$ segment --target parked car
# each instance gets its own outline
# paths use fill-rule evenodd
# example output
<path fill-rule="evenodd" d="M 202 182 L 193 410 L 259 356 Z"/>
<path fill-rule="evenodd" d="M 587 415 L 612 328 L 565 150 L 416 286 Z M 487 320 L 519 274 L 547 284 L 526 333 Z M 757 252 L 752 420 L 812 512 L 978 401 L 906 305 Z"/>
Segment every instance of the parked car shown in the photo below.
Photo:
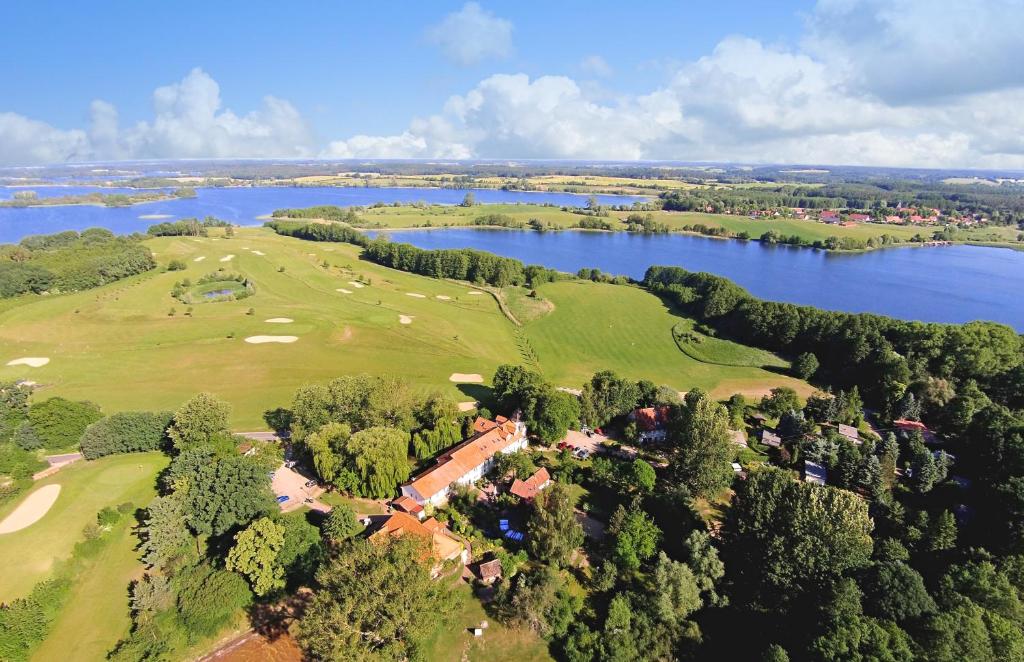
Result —
<path fill-rule="evenodd" d="M 309 480 L 305 482 L 305 487 L 309 488 L 316 487 L 317 485 L 317 481 L 315 480 Z"/>
<path fill-rule="evenodd" d="M 287 495 L 281 495 L 276 498 L 276 501 L 280 504 L 282 504 L 290 500 L 290 497 Z"/>
<path fill-rule="evenodd" d="M 563 441 L 558 444 L 557 447 L 560 450 L 570 449 L 574 448 L 573 445 Z"/>
<path fill-rule="evenodd" d="M 297 462 L 293 460 L 288 460 L 290 461 L 285 462 L 284 466 L 289 469 L 291 469 L 296 466 Z"/>

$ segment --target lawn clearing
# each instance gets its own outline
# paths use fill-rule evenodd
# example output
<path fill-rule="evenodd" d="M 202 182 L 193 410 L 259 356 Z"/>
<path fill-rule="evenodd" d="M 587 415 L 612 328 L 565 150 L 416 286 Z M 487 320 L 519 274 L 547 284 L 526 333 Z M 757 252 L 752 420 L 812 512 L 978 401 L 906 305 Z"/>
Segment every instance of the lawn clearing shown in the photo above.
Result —
<path fill-rule="evenodd" d="M 424 659 L 434 662 L 502 662 L 543 661 L 552 660 L 546 642 L 530 630 L 505 626 L 486 613 L 481 603 L 472 593 L 471 588 L 460 580 L 455 589 L 461 600 L 460 609 L 452 615 L 452 624 L 440 629 L 424 647 Z M 489 624 L 482 637 L 474 637 L 469 628 L 475 627 L 486 620 Z"/>
<path fill-rule="evenodd" d="M 106 457 L 98 460 L 78 462 L 45 479 L 37 482 L 42 486 L 59 484 L 62 488 L 59 497 L 43 518 L 28 527 L 0 537 L 0 600 L 5 602 L 27 595 L 33 586 L 48 575 L 56 560 L 69 557 L 74 544 L 81 540 L 84 526 L 95 521 L 97 512 L 104 507 L 130 502 L 141 508 L 155 496 L 155 480 L 157 472 L 167 464 L 167 458 L 159 453 L 141 453 Z M 16 504 L 10 503 L 0 508 L 0 518 L 16 509 Z"/>

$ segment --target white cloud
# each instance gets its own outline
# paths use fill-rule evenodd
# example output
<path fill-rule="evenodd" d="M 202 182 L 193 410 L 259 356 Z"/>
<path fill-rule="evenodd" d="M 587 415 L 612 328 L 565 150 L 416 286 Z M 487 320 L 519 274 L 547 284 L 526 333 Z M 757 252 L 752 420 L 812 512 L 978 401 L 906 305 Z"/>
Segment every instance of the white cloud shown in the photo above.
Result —
<path fill-rule="evenodd" d="M 219 85 L 207 74 L 197 67 L 177 83 L 159 88 L 153 93 L 154 118 L 124 129 L 120 128 L 117 109 L 106 101 L 96 100 L 90 106 L 91 125 L 88 130 L 64 130 L 11 113 L 0 113 L 0 163 L 48 163 L 81 160 L 107 160 L 149 158 L 283 157 L 306 156 L 314 152 L 312 136 L 306 122 L 289 102 L 270 96 L 265 97 L 261 108 L 240 116 L 222 107 Z"/>
<path fill-rule="evenodd" d="M 613 71 L 611 67 L 603 57 L 599 55 L 593 54 L 583 58 L 580 63 L 580 69 L 585 73 L 599 77 L 606 77 L 612 75 Z"/>
<path fill-rule="evenodd" d="M 464 66 L 475 65 L 488 58 L 507 58 L 513 52 L 512 39 L 513 26 L 511 22 L 484 10 L 475 2 L 468 2 L 459 11 L 448 15 L 439 23 L 427 29 L 426 38 L 429 43 L 439 47 L 444 55 L 455 63 Z"/>
<path fill-rule="evenodd" d="M 130 127 L 119 128 L 117 110 L 107 102 L 93 102 L 89 129 L 62 130 L 12 113 L 0 113 L 0 163 L 127 158 L 320 156 L 326 158 L 541 158 L 647 159 L 945 167 L 1024 168 L 1024 68 L 1012 66 L 1019 49 L 1010 47 L 1024 30 L 1024 0 L 821 0 L 808 19 L 806 34 L 799 44 L 775 47 L 740 35 L 723 39 L 707 56 L 674 65 L 664 84 L 643 95 L 616 94 L 591 80 L 582 82 L 563 76 L 492 75 L 446 101 L 436 112 L 415 118 L 394 135 L 354 135 L 316 147 L 304 120 L 289 102 L 268 96 L 259 109 L 240 115 L 222 107 L 218 84 L 198 68 L 178 83 L 160 88 L 154 94 L 154 118 Z M 502 23 L 471 3 L 446 20 L 468 15 Z M 459 56 L 467 61 L 483 55 L 475 46 Z"/>

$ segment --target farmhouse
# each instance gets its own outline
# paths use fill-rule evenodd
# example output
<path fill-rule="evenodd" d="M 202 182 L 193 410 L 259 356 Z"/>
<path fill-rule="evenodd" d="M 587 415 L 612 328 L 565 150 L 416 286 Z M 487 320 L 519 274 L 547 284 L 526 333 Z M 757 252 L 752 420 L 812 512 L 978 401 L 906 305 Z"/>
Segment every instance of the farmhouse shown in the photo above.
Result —
<path fill-rule="evenodd" d="M 868 222 L 871 220 L 871 216 L 867 214 L 861 213 L 853 213 L 849 214 L 849 220 L 856 222 Z"/>
<path fill-rule="evenodd" d="M 767 446 L 777 448 L 781 446 L 782 442 L 781 437 L 773 432 L 762 428 L 761 433 L 761 443 Z"/>
<path fill-rule="evenodd" d="M 456 485 L 469 485 L 483 477 L 492 468 L 496 454 L 518 452 L 527 446 L 527 431 L 524 423 L 499 416 L 493 421 L 478 417 L 473 424 L 474 435 L 440 456 L 435 465 L 401 487 L 401 493 L 422 506 L 428 503 L 437 506 L 444 504 L 452 487 Z"/>
<path fill-rule="evenodd" d="M 839 424 L 837 427 L 840 435 L 853 442 L 856 444 L 860 444 L 859 433 L 856 427 L 843 424 Z"/>
<path fill-rule="evenodd" d="M 669 406 L 639 408 L 630 413 L 630 418 L 635 421 L 640 432 L 639 439 L 640 443 L 663 441 L 667 435 L 666 426 L 670 410 Z"/>
<path fill-rule="evenodd" d="M 525 481 L 517 479 L 514 480 L 510 489 L 510 493 L 524 500 L 529 501 L 535 498 L 536 494 L 551 484 L 551 478 L 549 473 L 546 468 L 542 468 L 537 471 Z"/>
<path fill-rule="evenodd" d="M 406 535 L 412 535 L 430 543 L 430 554 L 436 563 L 433 573 L 436 577 L 440 569 L 440 565 L 446 561 L 458 559 L 464 563 L 468 561 L 468 553 L 463 543 L 453 537 L 444 525 L 433 518 L 426 519 L 422 522 L 416 518 L 405 513 L 397 512 L 388 517 L 370 537 L 371 541 L 380 541 L 388 537 L 400 537 Z"/>

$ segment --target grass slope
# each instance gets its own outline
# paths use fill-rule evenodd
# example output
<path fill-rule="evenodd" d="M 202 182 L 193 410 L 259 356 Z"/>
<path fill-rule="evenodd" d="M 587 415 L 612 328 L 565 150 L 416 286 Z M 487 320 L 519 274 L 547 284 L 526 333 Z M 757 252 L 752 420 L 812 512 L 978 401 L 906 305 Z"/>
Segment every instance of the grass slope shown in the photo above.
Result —
<path fill-rule="evenodd" d="M 141 565 L 136 549 L 137 541 L 130 526 L 120 525 L 115 538 L 109 541 L 103 551 L 96 557 L 87 561 L 75 580 L 64 609 L 57 618 L 49 635 L 32 657 L 37 660 L 63 660 L 98 661 L 106 659 L 106 655 L 129 630 L 131 624 L 128 588 L 130 581 L 140 576 Z"/>
<path fill-rule="evenodd" d="M 42 519 L 27 528 L 0 537 L 0 600 L 5 602 L 27 595 L 35 584 L 46 577 L 57 560 L 69 557 L 75 543 L 81 540 L 84 526 L 95 521 L 96 513 L 104 507 L 130 501 L 138 507 L 146 505 L 155 495 L 155 476 L 167 464 L 167 458 L 160 453 L 145 453 L 109 457 L 94 461 L 76 463 L 37 483 L 34 489 L 46 484 L 59 483 L 62 487 L 57 501 Z M 117 600 L 125 599 L 121 585 L 107 585 L 108 599 Z M 4 505 L 0 512 L 0 519 L 15 508 L 21 499 Z M 133 542 L 127 540 L 112 547 L 132 549 Z"/>
<path fill-rule="evenodd" d="M 159 238 L 147 241 L 161 263 L 180 258 L 189 266 L 185 271 L 151 273 L 91 291 L 63 296 L 29 298 L 0 308 L 0 380 L 32 379 L 42 386 L 36 398 L 58 395 L 97 402 L 107 412 L 137 409 L 174 409 L 198 391 L 209 391 L 233 404 L 232 424 L 237 429 L 263 429 L 262 411 L 288 404 L 297 386 L 355 372 L 399 374 L 422 386 L 443 390 L 457 400 L 471 399 L 447 379 L 452 372 L 481 373 L 487 380 L 500 363 L 531 362 L 522 352 L 532 342 L 545 372 L 565 385 L 578 386 L 595 371 L 608 368 L 684 388 L 698 385 L 726 395 L 737 389 L 761 390 L 792 381 L 755 368 L 723 368 L 688 359 L 674 346 L 670 330 L 676 321 L 656 297 L 634 288 L 568 283 L 548 285 L 541 294 L 555 305 L 552 311 L 536 309 L 536 302 L 510 296 L 514 309 L 535 320 L 519 330 L 502 315 L 492 296 L 471 296 L 467 286 L 388 269 L 359 259 L 358 248 L 345 244 L 315 243 L 277 236 L 264 228 L 239 229 L 235 238 Z M 256 294 L 241 301 L 197 304 L 189 317 L 186 306 L 169 296 L 175 280 L 196 279 L 220 268 L 252 278 Z M 295 335 L 299 340 L 291 344 L 248 344 L 243 339 L 257 335 Z M 28 356 L 50 357 L 50 364 L 40 368 L 4 366 L 9 359 Z M 292 324 L 268 324 L 266 318 L 291 317 Z M 362 279 L 370 284 L 359 289 L 348 282 Z M 400 324 L 400 315 L 412 316 L 412 324 Z"/>
<path fill-rule="evenodd" d="M 697 361 L 678 350 L 672 335 L 672 327 L 681 320 L 671 313 L 661 300 L 638 288 L 576 281 L 545 284 L 537 292 L 553 303 L 555 312 L 525 325 L 525 333 L 538 357 L 544 374 L 557 385 L 577 386 L 587 380 L 597 369 L 607 368 L 634 379 L 647 378 L 659 384 L 666 384 L 683 391 L 697 387 L 710 391 L 715 397 L 726 397 L 738 391 L 753 395 L 764 393 L 772 386 L 789 385 L 803 392 L 810 391 L 806 384 L 756 367 L 724 366 Z M 716 339 L 718 352 L 730 357 L 745 356 L 758 351 Z M 765 364 L 778 363 L 778 358 L 762 352 Z"/>

